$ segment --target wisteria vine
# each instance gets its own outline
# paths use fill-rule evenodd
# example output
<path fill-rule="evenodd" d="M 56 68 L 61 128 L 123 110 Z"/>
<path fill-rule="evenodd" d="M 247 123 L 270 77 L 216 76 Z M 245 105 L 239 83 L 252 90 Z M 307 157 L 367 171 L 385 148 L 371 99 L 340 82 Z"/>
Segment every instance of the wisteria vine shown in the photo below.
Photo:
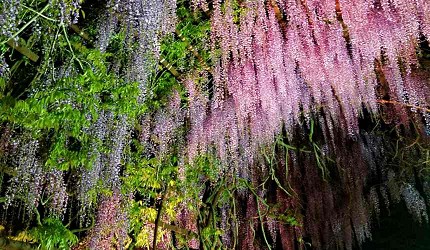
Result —
<path fill-rule="evenodd" d="M 57 0 L 47 1 L 7 0 L 0 4 L 0 182 L 1 224 L 10 229 L 7 240 L 17 239 L 13 235 L 21 231 L 44 248 L 103 249 L 151 248 L 230 249 L 302 249 L 310 245 L 316 249 L 353 249 L 371 238 L 375 220 L 402 200 L 417 223 L 427 223 L 430 203 L 429 165 L 430 97 L 429 72 L 425 60 L 430 48 L 430 2 L 423 0 L 212 0 L 111 0 L 103 1 Z M 53 225 L 66 236 L 62 237 L 48 230 Z M 76 245 L 76 234 L 82 240 Z"/>

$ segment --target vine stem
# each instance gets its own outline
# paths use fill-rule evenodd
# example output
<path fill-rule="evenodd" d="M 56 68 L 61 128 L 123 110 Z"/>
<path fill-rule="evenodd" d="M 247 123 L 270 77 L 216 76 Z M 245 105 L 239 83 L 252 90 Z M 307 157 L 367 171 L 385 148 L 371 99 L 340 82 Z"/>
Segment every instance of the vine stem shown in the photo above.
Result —
<path fill-rule="evenodd" d="M 20 5 L 27 9 L 34 13 L 35 13 L 40 16 L 48 20 L 53 22 L 57 22 L 57 20 L 53 19 L 42 14 L 42 12 L 39 12 L 25 5 Z"/>
<path fill-rule="evenodd" d="M 17 36 L 24 30 L 40 16 L 42 16 L 42 13 L 46 11 L 50 5 L 49 3 L 39 12 L 38 12 L 36 16 L 35 16 L 20 29 L 15 33 L 8 39 L 0 43 L 0 45 L 2 45 L 6 43 L 10 40 L 13 39 Z"/>
<path fill-rule="evenodd" d="M 272 248 L 268 241 L 264 227 L 263 216 L 260 209 L 260 201 L 259 201 L 261 198 L 261 202 L 267 209 L 269 206 L 255 191 L 249 184 L 247 181 L 243 181 L 244 183 L 252 193 L 253 194 L 255 198 L 257 203 L 257 207 L 258 217 L 259 217 L 261 230 L 262 230 L 263 238 L 269 250 L 272 250 Z"/>
<path fill-rule="evenodd" d="M 34 211 L 36 215 L 36 218 L 38 226 L 42 226 L 41 217 L 40 213 L 39 212 L 35 206 Z"/>
<path fill-rule="evenodd" d="M 260 222 L 260 226 L 262 231 L 263 237 L 266 244 L 269 249 L 269 250 L 273 249 L 272 248 L 268 241 L 264 227 L 263 219 L 260 209 L 259 202 L 257 194 L 253 194 L 256 195 L 257 209 L 258 214 Z"/>
<path fill-rule="evenodd" d="M 87 231 L 92 229 L 95 225 L 95 219 L 93 214 L 91 217 L 91 224 L 87 227 L 85 228 L 73 229 L 69 231 L 73 233 L 78 233 Z"/>
<path fill-rule="evenodd" d="M 167 195 L 169 185 L 166 185 L 166 186 L 160 199 L 159 207 L 157 212 L 157 216 L 155 221 L 154 224 L 155 224 L 153 242 L 153 249 L 156 249 L 157 239 L 158 230 L 160 225 L 161 220 L 161 216 L 163 208 L 164 199 L 166 198 L 166 193 Z M 158 170 L 157 173 L 158 175 Z"/>
<path fill-rule="evenodd" d="M 74 59 L 78 62 L 81 69 L 82 71 L 84 68 L 80 60 L 75 56 L 72 46 L 68 37 L 67 32 L 65 28 L 65 25 L 63 24 L 61 25 L 67 42 L 72 54 L 72 60 Z"/>

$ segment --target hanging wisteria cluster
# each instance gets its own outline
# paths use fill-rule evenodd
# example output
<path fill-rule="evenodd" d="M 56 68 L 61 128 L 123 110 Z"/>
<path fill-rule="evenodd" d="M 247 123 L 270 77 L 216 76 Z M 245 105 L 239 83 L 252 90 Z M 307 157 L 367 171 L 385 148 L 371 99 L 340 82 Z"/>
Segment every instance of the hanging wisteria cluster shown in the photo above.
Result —
<path fill-rule="evenodd" d="M 268 145 L 272 145 L 278 135 L 285 133 L 287 138 L 297 141 L 297 126 L 313 127 L 313 120 L 318 121 L 325 143 L 316 154 L 336 155 L 337 177 L 329 182 L 321 181 L 321 171 L 326 171 L 318 159 L 289 152 L 290 162 L 277 163 L 289 169 L 287 181 L 299 198 L 289 197 L 278 187 L 275 200 L 269 192 L 263 191 L 253 196 L 249 193 L 237 199 L 247 208 L 238 213 L 248 218 L 258 218 L 265 209 L 259 199 L 266 199 L 280 205 L 282 211 L 304 214 L 305 218 L 297 223 L 304 227 L 289 227 L 281 222 L 274 222 L 270 216 L 261 219 L 267 234 L 262 241 L 274 247 L 280 243 L 283 249 L 296 249 L 295 245 L 307 236 L 315 249 L 330 248 L 349 249 L 371 237 L 372 220 L 380 215 L 381 211 L 390 207 L 390 201 L 397 204 L 402 198 L 410 213 L 420 222 L 427 220 L 427 206 L 415 183 L 399 186 L 397 173 L 381 168 L 387 161 L 384 150 L 389 147 L 378 136 L 360 133 L 359 122 L 368 113 L 380 115 L 387 124 L 408 124 L 411 117 L 422 134 L 430 125 L 429 74 L 422 70 L 417 52 L 428 37 L 429 15 L 427 1 L 293 1 L 227 1 L 213 1 L 211 39 L 215 65 L 213 69 L 213 89 L 208 91 L 199 85 L 193 73 L 185 83 L 189 96 L 190 130 L 188 140 L 188 160 L 193 161 L 199 154 L 214 150 L 217 155 L 229 170 L 257 185 L 264 181 L 255 176 L 270 174 L 265 164 L 261 165 L 261 151 Z M 255 231 L 259 228 L 258 221 L 252 221 L 239 229 L 242 249 L 261 249 L 255 241 Z M 232 246 L 228 236 L 233 235 L 234 229 L 223 227 L 226 231 L 224 244 Z M 193 1 L 195 6 L 204 6 L 201 1 Z M 375 180 L 382 180 L 383 184 L 374 185 Z M 283 240 L 277 240 L 277 233 L 281 234 Z"/>
<path fill-rule="evenodd" d="M 116 28 L 120 25 L 126 29 L 126 39 L 129 56 L 125 78 L 130 82 L 137 81 L 142 95 L 138 98 L 141 102 L 145 100 L 147 80 L 156 69 L 159 55 L 161 39 L 166 35 L 174 31 L 176 23 L 176 0 L 169 0 L 157 1 L 145 0 L 141 1 L 133 0 L 112 0 L 107 2 L 107 8 L 105 13 L 103 13 L 98 42 L 101 51 L 105 51 L 109 43 L 110 35 L 114 34 Z"/>
<path fill-rule="evenodd" d="M 18 23 L 19 21 L 17 16 L 19 11 L 20 6 L 19 1 L 11 0 L 13 1 L 7 1 L 2 5 L 0 17 L 0 26 L 2 31 L 1 35 L 12 36 L 17 30 Z"/>
<path fill-rule="evenodd" d="M 68 199 L 63 173 L 62 171 L 54 169 L 50 171 L 44 171 L 38 156 L 40 148 L 38 141 L 23 137 L 21 138 L 14 138 L 16 143 L 15 148 L 16 152 L 11 152 L 16 154 L 16 166 L 13 170 L 13 177 L 9 180 L 9 184 L 6 191 L 6 202 L 4 208 L 7 209 L 12 205 L 22 203 L 27 205 L 26 209 L 30 215 L 34 213 L 34 208 L 39 206 L 39 204 L 47 205 L 48 209 L 47 214 L 54 216 L 62 217 L 66 211 Z"/>
<path fill-rule="evenodd" d="M 119 190 L 115 190 L 112 196 L 104 198 L 101 202 L 99 207 L 96 221 L 98 221 L 96 225 L 92 230 L 89 235 L 91 238 L 89 247 L 92 249 L 110 249 L 115 241 L 116 249 L 123 249 L 128 236 L 127 235 L 128 226 L 127 225 L 127 216 L 121 203 L 122 198 L 119 192 Z"/>
<path fill-rule="evenodd" d="M 139 103 L 144 102 L 147 94 L 147 83 L 150 76 L 155 72 L 159 54 L 160 41 L 162 37 L 174 30 L 175 25 L 176 0 L 164 1 L 128 1 L 117 0 L 108 2 L 106 10 L 101 13 L 102 19 L 96 44 L 100 51 L 105 52 L 111 41 L 111 37 L 117 33 L 120 26 L 125 28 L 127 47 L 126 55 L 128 59 L 127 64 L 123 65 L 119 58 L 112 62 L 114 73 L 122 76 L 128 83 L 137 82 L 139 87 Z M 130 141 L 130 135 L 131 125 L 128 117 L 124 115 L 116 116 L 109 111 L 101 110 L 96 121 L 88 131 L 96 138 L 88 157 L 93 161 L 92 168 L 87 169 L 83 166 L 80 187 L 80 200 L 82 207 L 82 215 L 93 207 L 91 194 L 87 192 L 96 187 L 98 181 L 102 180 L 104 187 L 111 189 L 120 187 L 120 169 L 124 160 L 124 148 Z M 108 154 L 102 153 L 101 149 L 106 145 L 111 149 Z M 137 47 L 137 50 L 132 50 L 131 47 Z"/>
<path fill-rule="evenodd" d="M 293 127 L 304 117 L 308 123 L 312 114 L 322 118 L 328 125 L 328 140 L 335 137 L 333 127 L 343 127 L 351 136 L 358 135 L 358 119 L 364 108 L 374 114 L 378 114 L 378 106 L 385 101 L 392 103 L 397 117 L 404 123 L 409 111 L 423 115 L 416 120 L 425 119 L 424 125 L 429 126 L 429 112 L 415 107 L 427 107 L 429 102 L 427 81 L 428 76 L 414 72 L 420 67 L 416 52 L 429 24 L 428 13 L 423 11 L 430 4 L 425 1 L 336 1 L 307 1 L 214 1 L 212 21 L 212 45 L 214 52 L 220 51 L 214 70 L 214 87 L 213 100 L 204 102 L 199 98 L 190 100 L 190 118 L 196 120 L 191 129 L 199 129 L 205 133 L 191 132 L 189 153 L 192 159 L 198 146 L 203 153 L 211 145 L 215 145 L 221 158 L 225 158 L 225 150 L 230 147 L 231 153 L 240 152 L 247 158 L 261 145 L 272 142 L 274 135 L 280 134 L 283 127 L 287 130 L 287 136 L 291 136 Z M 189 88 L 190 97 L 201 93 Z M 203 108 L 192 111 L 195 105 Z M 211 111 L 202 114 L 207 108 Z M 221 131 L 220 124 L 224 125 Z"/>
<path fill-rule="evenodd" d="M 28 204 L 28 208 L 31 212 L 33 206 L 37 206 L 41 199 L 42 190 L 44 179 L 42 167 L 37 156 L 39 145 L 38 141 L 25 139 L 20 143 L 15 171 L 16 175 L 9 181 L 11 182 L 7 191 L 7 205 L 10 205 L 15 198 L 24 200 L 24 202 Z"/>

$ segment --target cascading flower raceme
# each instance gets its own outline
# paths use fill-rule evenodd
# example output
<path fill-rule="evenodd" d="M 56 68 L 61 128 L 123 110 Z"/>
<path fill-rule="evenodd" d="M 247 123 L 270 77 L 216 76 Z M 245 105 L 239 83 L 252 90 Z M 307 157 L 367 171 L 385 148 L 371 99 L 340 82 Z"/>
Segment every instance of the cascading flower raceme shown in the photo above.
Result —
<path fill-rule="evenodd" d="M 127 222 L 127 216 L 123 206 L 124 202 L 123 198 L 119 191 L 120 190 L 115 190 L 111 197 L 104 197 L 100 203 L 98 210 L 95 227 L 91 231 L 88 237 L 90 238 L 88 247 L 91 249 L 110 249 L 114 247 L 116 249 L 124 249 L 128 235 L 127 234 L 128 227 Z"/>
<path fill-rule="evenodd" d="M 39 143 L 35 140 L 30 140 L 26 138 L 18 138 L 17 141 L 19 149 L 18 154 L 16 159 L 17 165 L 15 169 L 16 175 L 10 180 L 10 184 L 6 193 L 7 200 L 6 201 L 6 208 L 11 205 L 11 203 L 15 201 L 19 202 L 22 201 L 28 205 L 28 211 L 32 212 L 34 206 L 37 207 L 41 200 L 41 196 L 45 177 L 43 173 L 42 167 L 37 156 L 37 152 L 39 148 Z"/>
<path fill-rule="evenodd" d="M 429 102 L 428 97 L 419 90 L 428 87 L 425 83 L 428 76 L 419 75 L 416 71 L 420 66 L 416 51 L 428 24 L 428 14 L 422 12 L 421 8 L 428 8 L 428 3 L 405 1 L 370 1 L 362 0 L 351 3 L 347 1 L 281 1 L 268 3 L 264 1 L 244 1 L 240 3 L 241 12 L 236 12 L 235 1 L 227 0 L 222 3 L 218 1 L 213 1 L 212 30 L 212 50 L 220 50 L 214 71 L 214 88 L 213 99 L 206 105 L 207 111 L 190 112 L 191 120 L 198 119 L 198 124 L 192 126 L 189 149 L 192 161 L 198 143 L 203 153 L 212 144 L 217 149 L 220 158 L 225 159 L 226 145 L 232 146 L 231 152 L 257 152 L 259 146 L 269 143 L 285 128 L 289 138 L 294 127 L 304 117 L 308 123 L 311 115 L 322 116 L 328 125 L 328 133 L 334 138 L 334 127 L 343 127 L 350 136 L 358 135 L 358 120 L 364 108 L 374 114 L 378 114 L 378 104 L 382 99 L 396 103 L 395 108 L 398 117 L 406 117 L 408 112 L 418 113 L 425 118 L 424 125 L 428 127 L 428 111 L 406 108 L 411 106 L 427 107 Z M 388 97 L 377 92 L 382 78 L 388 86 Z M 225 130 L 216 129 L 229 118 L 237 127 Z M 194 109 L 194 96 L 205 95 L 196 89 L 189 89 L 191 99 L 190 110 Z M 204 123 L 211 136 L 200 136 L 192 127 L 201 128 Z M 380 71 L 374 68 L 380 64 Z"/>
<path fill-rule="evenodd" d="M 371 182 L 367 178 L 379 178 L 380 164 L 385 163 L 383 149 L 387 147 L 380 138 L 360 133 L 359 122 L 365 111 L 375 116 L 381 114 L 386 124 L 399 123 L 407 125 L 411 118 L 416 122 L 422 131 L 429 126 L 429 75 L 422 70 L 417 52 L 428 35 L 428 3 L 424 1 L 368 1 L 318 0 L 250 1 L 212 1 L 211 36 L 211 47 L 214 55 L 213 82 L 213 93 L 207 94 L 192 74 L 185 83 L 189 96 L 189 115 L 191 122 L 188 140 L 188 160 L 192 162 L 199 155 L 214 151 L 229 173 L 233 173 L 258 185 L 254 177 L 268 170 L 258 164 L 261 159 L 261 150 L 274 143 L 276 136 L 285 134 L 288 139 L 297 138 L 297 125 L 304 123 L 304 127 L 312 127 L 312 119 L 319 121 L 326 145 L 319 150 L 322 155 L 329 153 L 338 156 L 336 163 L 341 170 L 339 179 L 330 184 L 323 182 L 314 158 L 301 158 L 301 162 L 286 163 L 290 169 L 288 182 L 296 192 L 301 189 L 300 200 L 277 195 L 276 200 L 289 203 L 286 209 L 295 209 L 305 203 L 305 219 L 297 221 L 304 227 L 287 228 L 281 223 L 276 224 L 269 218 L 261 218 L 274 248 L 280 242 L 284 249 L 295 249 L 293 241 L 277 240 L 276 229 L 284 238 L 299 239 L 307 234 L 314 248 L 321 249 L 329 246 L 350 249 L 356 244 L 360 245 L 371 236 L 371 220 L 379 215 L 381 210 L 404 199 L 411 214 L 419 221 L 427 220 L 424 200 L 416 190 L 409 185 L 400 190 L 395 184 L 396 174 L 383 172 L 384 185 L 367 189 Z M 247 249 L 257 249 L 253 236 L 259 226 L 251 222 L 245 227 L 240 227 L 240 246 Z M 256 207 L 264 211 L 264 206 L 252 197 L 244 198 L 247 210 L 239 212 L 247 218 L 258 218 Z M 355 150 L 345 149 L 347 143 L 337 141 L 344 134 L 354 142 Z M 226 236 L 224 244 L 232 244 Z M 363 156 L 366 162 L 356 163 Z M 343 193 L 350 201 L 342 200 Z M 263 193 L 258 197 L 271 197 Z M 194 1 L 196 7 L 202 1 Z"/>
<path fill-rule="evenodd" d="M 160 158 L 168 154 L 171 147 L 174 143 L 179 132 L 178 129 L 183 125 L 184 115 L 181 106 L 179 93 L 176 90 L 170 97 L 170 99 L 166 109 L 162 109 L 154 116 L 156 126 L 152 132 L 156 137 L 157 135 L 158 147 L 157 151 Z"/>
<path fill-rule="evenodd" d="M 105 52 L 111 41 L 112 36 L 116 34 L 118 27 L 123 27 L 126 35 L 127 48 L 137 47 L 137 51 L 131 50 L 127 51 L 128 63 L 125 67 L 125 75 L 121 76 L 130 84 L 137 82 L 139 87 L 138 102 L 143 103 L 146 99 L 148 79 L 156 70 L 160 47 L 162 37 L 172 32 L 176 23 L 176 0 L 156 1 L 147 0 L 141 1 L 127 1 L 113 0 L 107 2 L 107 7 L 102 14 L 98 37 L 96 45 L 100 51 Z M 121 187 L 120 170 L 124 161 L 124 150 L 130 142 L 130 133 L 132 129 L 129 118 L 125 115 L 115 116 L 112 112 L 101 109 L 98 113 L 98 119 L 88 131 L 95 139 L 92 146 L 92 150 L 88 156 L 92 163 L 92 168 L 82 167 L 82 175 L 80 183 L 80 188 L 81 216 L 85 217 L 86 212 L 92 209 L 95 204 L 91 203 L 94 199 L 88 191 L 97 187 L 98 182 L 102 180 L 103 187 L 109 189 Z M 120 75 L 120 68 L 121 62 L 114 60 L 112 66 L 114 73 Z M 107 154 L 101 150 L 105 145 L 111 148 Z M 161 143 L 167 143 L 167 138 L 162 138 Z M 141 126 L 149 126 L 148 121 Z M 179 124 L 172 121 L 172 126 Z"/>

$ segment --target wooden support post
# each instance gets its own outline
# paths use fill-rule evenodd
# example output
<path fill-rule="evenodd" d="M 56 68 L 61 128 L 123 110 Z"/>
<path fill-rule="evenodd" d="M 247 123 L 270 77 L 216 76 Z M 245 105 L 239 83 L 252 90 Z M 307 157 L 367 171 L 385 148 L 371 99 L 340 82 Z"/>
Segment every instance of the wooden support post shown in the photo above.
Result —
<path fill-rule="evenodd" d="M 7 44 L 14 49 L 23 55 L 29 58 L 31 61 L 36 62 L 38 61 L 39 57 L 38 55 L 33 52 L 28 48 L 19 44 L 20 43 L 16 42 L 12 39 L 11 39 L 7 41 Z"/>
<path fill-rule="evenodd" d="M 200 55 L 196 49 L 192 46 L 190 42 L 187 41 L 187 40 L 178 29 L 175 29 L 175 32 L 180 39 L 184 42 L 186 43 L 188 50 L 190 50 L 193 54 L 193 55 L 198 59 L 199 63 L 204 67 L 202 68 L 208 71 L 210 69 L 206 64 L 206 63 L 202 57 Z"/>
<path fill-rule="evenodd" d="M 86 32 L 85 32 L 81 29 L 75 24 L 71 24 L 73 25 L 70 25 L 70 28 L 81 37 L 85 40 L 91 42 L 92 42 L 92 40 Z"/>
<path fill-rule="evenodd" d="M 178 80 L 180 80 L 180 73 L 170 64 L 166 61 L 164 57 L 160 55 L 160 58 L 159 63 L 168 70 L 169 70 L 170 73 Z"/>

